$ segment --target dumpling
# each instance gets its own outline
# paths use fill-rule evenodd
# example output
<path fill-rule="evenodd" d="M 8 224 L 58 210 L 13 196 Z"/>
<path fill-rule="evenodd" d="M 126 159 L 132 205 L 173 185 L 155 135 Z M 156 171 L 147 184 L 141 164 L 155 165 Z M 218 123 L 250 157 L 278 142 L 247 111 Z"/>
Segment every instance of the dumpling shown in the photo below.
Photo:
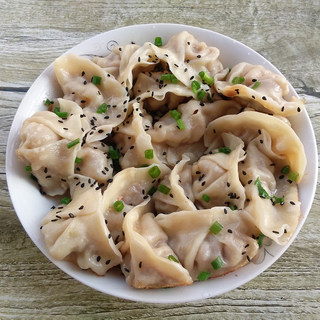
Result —
<path fill-rule="evenodd" d="M 265 108 L 273 113 L 285 116 L 292 116 L 302 111 L 304 107 L 303 101 L 293 96 L 289 100 L 287 96 L 289 93 L 289 83 L 283 76 L 272 72 L 266 69 L 261 65 L 252 65 L 248 63 L 242 62 L 233 67 L 230 72 L 226 74 L 226 71 L 222 72 L 222 76 L 217 75 L 216 80 L 214 85 L 217 91 L 227 97 L 237 97 L 245 99 L 247 102 L 250 101 L 261 104 Z M 223 78 L 226 75 L 226 79 Z"/>
<path fill-rule="evenodd" d="M 158 215 L 155 220 L 161 227 L 168 236 L 168 244 L 176 254 L 178 259 L 184 268 L 188 270 L 193 280 L 197 280 L 200 273 L 204 272 L 208 273 L 207 277 L 217 277 L 235 270 L 247 264 L 256 254 L 259 247 L 256 240 L 252 238 L 252 235 L 257 236 L 259 233 L 258 229 L 253 225 L 248 214 L 244 211 L 233 211 L 229 208 L 225 207 L 215 207 L 211 209 L 192 211 L 181 211 L 172 213 L 167 215 L 163 214 Z"/>
<path fill-rule="evenodd" d="M 123 256 L 122 271 L 126 278 L 126 282 L 130 285 L 136 288 L 159 288 L 172 287 L 191 284 L 192 280 L 188 272 L 178 261 L 175 254 L 168 244 L 168 238 L 166 234 L 155 221 L 152 213 L 150 213 L 150 206 L 143 202 L 141 205 L 136 207 L 129 212 L 126 216 L 123 223 L 123 227 L 125 234 L 125 242 L 121 249 Z"/>
<path fill-rule="evenodd" d="M 66 180 L 68 176 L 74 174 L 75 161 L 76 155 L 79 150 L 84 132 L 88 127 L 86 121 L 82 118 L 83 113 L 82 109 L 74 102 L 62 99 L 58 99 L 60 111 L 67 114 L 67 118 L 61 118 L 56 113 L 49 111 L 41 111 L 36 113 L 25 121 L 20 132 L 21 143 L 16 152 L 20 159 L 31 166 L 32 170 L 32 174 L 36 177 L 42 191 L 52 196 L 60 194 L 64 194 L 68 187 Z"/>
<path fill-rule="evenodd" d="M 90 269 L 99 275 L 103 275 L 112 267 L 120 264 L 122 258 L 121 254 L 114 243 L 104 218 L 102 210 L 103 199 L 102 198 L 101 189 L 95 180 L 81 175 L 74 175 L 69 177 L 70 189 L 71 197 L 72 201 L 66 205 L 60 205 L 50 211 L 42 221 L 42 231 L 47 248 L 51 256 L 58 260 L 68 260 L 74 262 L 82 269 Z"/>

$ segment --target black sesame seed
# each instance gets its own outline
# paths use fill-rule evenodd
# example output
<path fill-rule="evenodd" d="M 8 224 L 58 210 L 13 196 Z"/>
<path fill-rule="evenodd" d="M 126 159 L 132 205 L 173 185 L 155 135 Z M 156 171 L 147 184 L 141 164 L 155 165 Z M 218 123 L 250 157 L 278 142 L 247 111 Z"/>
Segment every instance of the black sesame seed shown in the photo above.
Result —
<path fill-rule="evenodd" d="M 78 209 L 78 210 L 82 210 L 84 207 L 84 205 L 81 205 Z"/>
<path fill-rule="evenodd" d="M 232 230 L 230 229 L 226 230 L 229 232 L 227 233 L 232 233 Z"/>
<path fill-rule="evenodd" d="M 70 213 L 68 214 L 70 218 L 74 218 L 75 217 L 73 213 Z"/>
<path fill-rule="evenodd" d="M 227 214 L 227 210 L 228 209 L 224 208 L 224 213 Z"/>
<path fill-rule="evenodd" d="M 108 239 L 110 239 L 112 236 L 110 232 L 108 235 Z"/>
<path fill-rule="evenodd" d="M 98 263 L 101 259 L 101 256 L 97 256 L 96 260 L 97 260 Z"/>
<path fill-rule="evenodd" d="M 290 202 L 291 205 L 295 205 L 295 202 L 291 201 Z"/>
<path fill-rule="evenodd" d="M 264 95 L 262 98 L 263 100 L 267 100 L 267 99 Z"/>
<path fill-rule="evenodd" d="M 143 267 L 142 266 L 142 261 L 140 261 L 139 264 L 139 268 Z"/>
<path fill-rule="evenodd" d="M 110 258 L 108 261 L 107 259 L 105 264 L 107 265 L 111 262 Z"/>

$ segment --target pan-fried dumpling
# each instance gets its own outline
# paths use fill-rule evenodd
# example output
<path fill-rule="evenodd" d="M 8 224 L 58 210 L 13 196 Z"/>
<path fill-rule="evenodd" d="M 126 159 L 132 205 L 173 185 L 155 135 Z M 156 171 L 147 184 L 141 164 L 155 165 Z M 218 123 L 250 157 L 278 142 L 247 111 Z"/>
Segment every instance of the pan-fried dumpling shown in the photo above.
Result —
<path fill-rule="evenodd" d="M 121 248 L 123 256 L 122 271 L 126 278 L 127 283 L 132 286 L 138 288 L 159 288 L 172 287 L 191 284 L 192 280 L 188 272 L 178 261 L 175 254 L 168 244 L 168 237 L 154 220 L 154 215 L 148 211 L 152 208 L 144 203 L 130 211 L 126 216 L 123 223 L 123 227 L 125 234 L 125 242 Z"/>
<path fill-rule="evenodd" d="M 66 180 L 68 176 L 74 174 L 75 161 L 76 155 L 80 148 L 80 143 L 85 131 L 88 126 L 86 122 L 82 117 L 83 113 L 82 109 L 74 102 L 62 99 L 59 99 L 60 112 L 67 113 L 67 118 L 61 118 L 56 113 L 49 111 L 41 111 L 36 113 L 25 121 L 20 132 L 21 143 L 16 152 L 20 159 L 31 166 L 32 170 L 32 174 L 36 177 L 42 191 L 52 196 L 60 194 L 64 194 L 68 187 Z M 75 146 L 69 147 L 71 142 L 75 142 Z"/>
<path fill-rule="evenodd" d="M 250 220 L 250 218 L 246 212 L 237 210 L 233 211 L 226 207 L 215 207 L 211 209 L 192 211 L 181 211 L 172 213 L 167 215 L 163 214 L 159 214 L 155 219 L 168 236 L 168 244 L 176 254 L 180 262 L 190 273 L 192 279 L 196 280 L 201 272 L 208 272 L 210 277 L 216 277 L 228 273 L 241 267 L 248 263 L 256 254 L 258 250 L 258 245 L 256 240 L 252 238 L 252 235 L 256 236 L 260 233 Z"/>
<path fill-rule="evenodd" d="M 273 113 L 285 116 L 291 116 L 301 112 L 304 107 L 303 101 L 293 96 L 288 100 L 286 96 L 289 94 L 289 83 L 283 76 L 272 72 L 266 69 L 261 65 L 253 65 L 243 62 L 234 66 L 224 80 L 223 77 L 227 72 L 222 72 L 223 75 L 221 81 L 215 81 L 215 87 L 218 92 L 228 97 L 237 97 L 246 99 L 248 101 L 256 102 L 262 105 Z M 215 78 L 220 79 L 219 74 Z"/>
<path fill-rule="evenodd" d="M 51 256 L 58 260 L 69 260 L 77 264 L 81 269 L 90 269 L 99 275 L 103 275 L 111 268 L 119 264 L 122 258 L 121 254 L 114 243 L 103 215 L 102 208 L 103 201 L 102 197 L 101 190 L 95 180 L 81 175 L 74 175 L 69 177 L 70 189 L 71 197 L 72 201 L 66 205 L 61 204 L 49 212 L 42 222 L 42 231 L 46 245 Z"/>

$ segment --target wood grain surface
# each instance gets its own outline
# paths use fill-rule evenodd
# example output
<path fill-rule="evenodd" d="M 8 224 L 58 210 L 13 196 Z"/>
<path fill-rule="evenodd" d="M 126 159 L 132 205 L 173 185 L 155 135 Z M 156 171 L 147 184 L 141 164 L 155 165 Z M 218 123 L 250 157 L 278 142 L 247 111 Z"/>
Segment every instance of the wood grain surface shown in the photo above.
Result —
<path fill-rule="evenodd" d="M 7 139 L 13 117 L 27 89 L 46 66 L 66 50 L 95 34 L 118 27 L 139 23 L 166 22 L 188 24 L 205 28 L 230 36 L 246 44 L 260 53 L 277 66 L 292 84 L 300 95 L 306 99 L 306 105 L 318 142 L 320 138 L 320 0 L 310 1 L 221 0 L 215 1 L 188 0 L 128 1 L 112 0 L 61 1 L 0 0 L 0 197 L 0 319 L 221 319 L 320 319 L 320 254 L 319 250 L 320 236 L 320 192 L 318 187 L 310 214 L 300 233 L 292 245 L 278 261 L 266 271 L 252 281 L 233 291 L 218 297 L 185 304 L 149 304 L 127 301 L 97 292 L 85 286 L 66 275 L 45 258 L 31 241 L 19 222 L 11 203 L 6 183 L 5 158 Z"/>

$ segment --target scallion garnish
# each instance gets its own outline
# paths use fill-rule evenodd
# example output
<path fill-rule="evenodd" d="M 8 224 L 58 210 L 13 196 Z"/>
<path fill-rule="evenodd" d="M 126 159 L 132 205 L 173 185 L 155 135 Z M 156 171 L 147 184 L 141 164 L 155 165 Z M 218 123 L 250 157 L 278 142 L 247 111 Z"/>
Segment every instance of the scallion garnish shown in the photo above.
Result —
<path fill-rule="evenodd" d="M 148 170 L 148 174 L 153 178 L 156 179 L 154 178 L 160 177 L 158 176 L 162 173 L 161 172 L 158 166 L 154 166 Z"/>
<path fill-rule="evenodd" d="M 92 75 L 91 81 L 93 84 L 100 85 L 101 83 L 102 78 L 99 76 L 94 75 L 93 77 Z"/>
<path fill-rule="evenodd" d="M 214 79 L 207 73 L 204 71 L 200 71 L 199 74 L 200 78 L 208 85 L 210 86 L 214 83 Z"/>
<path fill-rule="evenodd" d="M 198 90 L 197 97 L 198 99 L 202 101 L 204 98 L 206 94 L 206 93 L 203 89 L 199 91 Z"/>
<path fill-rule="evenodd" d="M 217 150 L 221 153 L 223 153 L 227 154 L 231 153 L 231 149 L 228 147 L 221 147 Z"/>
<path fill-rule="evenodd" d="M 54 108 L 54 113 L 61 118 L 67 118 L 68 116 L 68 112 L 61 112 L 59 107 L 55 107 L 57 108 Z"/>
<path fill-rule="evenodd" d="M 162 46 L 162 38 L 160 37 L 155 37 L 154 44 L 154 45 L 160 47 L 158 46 Z"/>
<path fill-rule="evenodd" d="M 214 270 L 216 270 L 220 269 L 223 265 L 224 264 L 220 256 L 219 255 L 216 259 L 211 262 L 211 264 Z"/>
<path fill-rule="evenodd" d="M 280 197 L 281 198 L 274 196 L 273 195 L 272 200 L 273 204 L 277 204 L 280 203 L 278 204 L 283 205 L 284 203 L 284 196 Z"/>
<path fill-rule="evenodd" d="M 257 177 L 254 183 L 257 186 L 259 194 L 260 197 L 266 199 L 271 199 L 270 195 L 267 192 L 262 186 L 261 182 L 259 177 Z"/>
<path fill-rule="evenodd" d="M 32 172 L 32 169 L 30 165 L 26 165 L 28 166 L 25 166 L 25 171 L 28 172 Z"/>
<path fill-rule="evenodd" d="M 260 85 L 261 83 L 258 81 L 256 81 L 251 88 L 253 89 L 257 89 Z"/>
<path fill-rule="evenodd" d="M 148 192 L 148 195 L 152 196 L 157 190 L 153 185 Z"/>
<path fill-rule="evenodd" d="M 196 94 L 200 88 L 201 86 L 200 82 L 199 82 L 195 80 L 193 82 L 192 80 L 191 87 L 191 88 L 193 92 L 194 93 Z"/>
<path fill-rule="evenodd" d="M 154 156 L 153 149 L 148 149 L 146 150 L 145 151 L 145 158 L 148 159 L 153 159 Z"/>
<path fill-rule="evenodd" d="M 217 235 L 223 228 L 223 226 L 217 221 L 215 221 L 209 229 L 213 234 Z"/>
<path fill-rule="evenodd" d="M 164 194 L 168 194 L 169 193 L 171 189 L 168 187 L 162 184 L 160 184 L 158 188 L 158 191 Z"/>
<path fill-rule="evenodd" d="M 83 158 L 76 157 L 75 159 L 75 163 L 78 164 L 80 164 L 83 160 Z"/>
<path fill-rule="evenodd" d="M 80 143 L 80 138 L 78 138 L 72 141 L 67 144 L 67 148 L 69 149 Z"/>
<path fill-rule="evenodd" d="M 290 171 L 290 166 L 289 165 L 285 165 L 281 170 L 281 173 L 286 174 L 288 174 Z"/>
<path fill-rule="evenodd" d="M 266 236 L 262 233 L 258 236 L 257 241 L 257 242 L 260 248 L 262 246 L 263 238 Z"/>
<path fill-rule="evenodd" d="M 113 148 L 113 146 L 109 146 L 109 153 L 112 160 L 114 160 L 119 159 L 119 155 L 118 150 Z"/>
<path fill-rule="evenodd" d="M 180 130 L 184 130 L 185 129 L 185 125 L 182 119 L 177 119 L 179 120 L 176 120 L 178 126 Z"/>
<path fill-rule="evenodd" d="M 299 175 L 299 173 L 295 172 L 293 172 L 291 171 L 288 176 L 288 179 L 291 181 L 296 181 Z"/>
<path fill-rule="evenodd" d="M 118 212 L 121 212 L 122 211 L 124 207 L 124 203 L 120 200 L 116 200 L 118 201 L 115 201 L 113 205 L 114 209 Z"/>
<path fill-rule="evenodd" d="M 164 74 L 162 75 L 161 76 L 161 80 L 164 81 L 170 81 L 170 82 L 175 84 L 179 82 L 179 81 L 175 76 L 174 74 Z"/>
<path fill-rule="evenodd" d="M 178 111 L 175 109 L 174 110 L 170 110 L 169 112 L 173 119 L 174 118 L 176 121 L 181 118 L 182 114 Z"/>
<path fill-rule="evenodd" d="M 48 105 L 52 104 L 52 101 L 51 100 L 47 98 L 45 101 L 45 104 Z"/>
<path fill-rule="evenodd" d="M 235 84 L 242 84 L 245 80 L 246 79 L 242 76 L 237 77 L 233 78 L 232 83 Z"/>
<path fill-rule="evenodd" d="M 105 113 L 107 111 L 108 107 L 109 106 L 105 103 L 102 104 L 98 107 L 97 112 L 99 114 Z"/>
<path fill-rule="evenodd" d="M 234 211 L 235 210 L 237 210 L 237 206 L 235 205 L 230 205 L 229 208 Z"/>
<path fill-rule="evenodd" d="M 144 167 L 148 167 L 150 165 L 146 164 L 142 164 L 141 163 L 140 168 Z"/>
<path fill-rule="evenodd" d="M 210 198 L 207 194 L 203 194 L 202 197 L 202 199 L 206 202 L 210 202 Z"/>
<path fill-rule="evenodd" d="M 210 272 L 204 271 L 202 271 L 198 274 L 197 279 L 200 281 L 204 281 L 208 279 L 210 275 Z"/>
<path fill-rule="evenodd" d="M 168 258 L 170 260 L 174 262 L 179 263 L 179 260 L 175 257 L 173 255 L 169 255 Z"/>
<path fill-rule="evenodd" d="M 72 199 L 68 197 L 65 197 L 61 199 L 60 202 L 62 204 L 66 204 L 66 205 L 70 203 L 72 200 Z"/>

